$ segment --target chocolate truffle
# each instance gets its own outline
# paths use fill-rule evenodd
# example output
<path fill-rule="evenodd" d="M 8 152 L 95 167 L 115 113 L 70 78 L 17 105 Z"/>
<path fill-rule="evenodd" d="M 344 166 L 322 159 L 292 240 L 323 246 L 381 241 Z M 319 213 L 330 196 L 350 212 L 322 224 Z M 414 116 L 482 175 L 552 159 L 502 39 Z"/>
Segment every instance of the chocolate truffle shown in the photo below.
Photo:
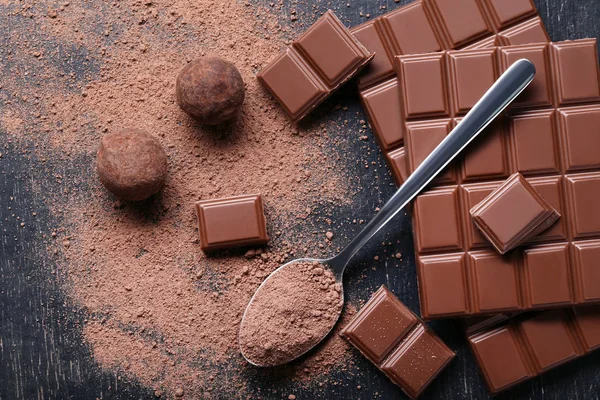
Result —
<path fill-rule="evenodd" d="M 100 180 L 107 189 L 121 199 L 135 201 L 143 200 L 158 192 L 163 186 L 167 171 L 167 157 L 165 152 L 158 140 L 145 131 L 137 129 L 126 129 L 121 131 L 108 134 L 102 138 L 97 157 L 97 168 Z"/>
<path fill-rule="evenodd" d="M 245 95 L 244 83 L 241 75 L 238 70 L 233 64 L 218 58 L 201 58 L 193 61 L 184 67 L 177 77 L 176 88 L 177 101 L 181 109 L 201 123 L 209 125 L 216 125 L 235 117 L 242 105 Z"/>

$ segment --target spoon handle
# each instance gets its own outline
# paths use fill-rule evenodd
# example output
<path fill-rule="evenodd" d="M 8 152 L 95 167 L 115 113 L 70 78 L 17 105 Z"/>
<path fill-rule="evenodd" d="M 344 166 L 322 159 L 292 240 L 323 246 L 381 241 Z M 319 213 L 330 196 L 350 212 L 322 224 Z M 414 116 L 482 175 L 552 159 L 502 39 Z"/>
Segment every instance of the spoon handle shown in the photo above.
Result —
<path fill-rule="evenodd" d="M 529 60 L 523 59 L 516 62 L 501 76 L 446 138 L 435 148 L 361 232 L 345 247 L 339 255 L 341 264 L 346 265 L 361 247 L 370 239 L 404 207 L 413 199 L 475 138 L 530 84 L 536 73 L 535 67 Z"/>

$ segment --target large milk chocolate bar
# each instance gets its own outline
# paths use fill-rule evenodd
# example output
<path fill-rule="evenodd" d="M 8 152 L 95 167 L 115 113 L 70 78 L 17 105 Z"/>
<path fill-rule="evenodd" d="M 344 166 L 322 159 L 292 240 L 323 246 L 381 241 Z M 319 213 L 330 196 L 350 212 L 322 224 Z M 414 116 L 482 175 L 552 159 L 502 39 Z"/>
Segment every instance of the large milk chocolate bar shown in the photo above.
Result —
<path fill-rule="evenodd" d="M 490 127 L 414 202 L 413 220 L 422 315 L 425 319 L 549 308 L 600 302 L 600 214 L 597 203 L 600 193 L 600 92 L 596 40 L 588 40 L 448 52 L 397 57 L 396 64 L 402 88 L 400 102 L 403 116 L 407 121 L 406 151 L 409 174 L 450 131 L 479 96 L 516 60 L 526 57 L 535 64 L 537 71 L 534 81 L 515 102 L 505 116 Z M 506 177 L 519 171 L 536 190 L 562 217 L 552 226 L 520 248 L 504 256 L 498 255 L 473 224 L 469 210 L 499 187 Z"/>
<path fill-rule="evenodd" d="M 393 58 L 398 55 L 415 54 L 457 49 L 491 47 L 495 45 L 512 45 L 545 42 L 549 39 L 532 0 L 418 0 L 352 29 L 352 33 L 371 52 L 377 53 L 371 63 L 360 73 L 358 81 L 362 103 L 374 134 L 387 159 L 397 184 L 402 181 L 402 169 L 394 168 L 397 163 L 399 154 L 393 152 L 403 146 L 405 137 L 404 122 L 401 118 L 398 100 L 399 86 L 394 73 Z"/>

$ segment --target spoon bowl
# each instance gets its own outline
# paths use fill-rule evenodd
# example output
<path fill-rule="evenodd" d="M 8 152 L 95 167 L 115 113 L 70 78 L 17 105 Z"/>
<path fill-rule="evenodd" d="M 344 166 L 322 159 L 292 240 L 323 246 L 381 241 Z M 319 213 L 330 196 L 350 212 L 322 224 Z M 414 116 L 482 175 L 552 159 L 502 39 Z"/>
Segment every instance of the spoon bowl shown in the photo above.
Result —
<path fill-rule="evenodd" d="M 281 266 L 271 273 L 261 284 L 254 294 L 244 312 L 240 327 L 240 350 L 243 356 L 250 364 L 261 367 L 272 367 L 287 363 L 290 357 L 297 358 L 309 351 L 332 331 L 342 312 L 344 301 L 343 286 L 342 282 L 344 265 L 333 259 L 318 259 L 304 258 L 291 261 Z M 259 319 L 259 312 L 267 297 L 271 299 L 277 299 L 271 303 L 269 308 L 276 308 L 279 314 L 287 314 L 294 319 L 296 314 L 303 322 L 307 320 L 316 331 L 309 334 L 301 332 L 294 336 L 295 341 L 291 342 L 293 350 L 289 351 L 280 347 L 268 353 L 272 344 L 265 342 L 250 345 L 254 339 L 255 335 L 245 335 L 246 330 L 256 329 L 260 330 L 269 329 L 263 325 L 247 328 L 248 320 Z M 299 295 L 299 300 L 286 295 L 287 288 L 280 285 L 281 281 L 285 279 L 292 279 L 292 275 L 299 284 L 295 289 L 305 289 Z M 301 311 L 308 311 L 316 306 L 318 315 L 302 315 Z M 282 319 L 277 327 L 289 324 L 289 319 Z M 302 279 L 298 271 L 305 274 L 308 279 Z M 321 294 L 324 288 L 329 299 Z M 296 308 L 302 302 L 300 312 Z M 306 297 L 308 292 L 313 297 Z"/>
<path fill-rule="evenodd" d="M 328 259 L 298 259 L 285 264 L 277 269 L 263 281 L 251 299 L 244 313 L 240 328 L 240 347 L 242 355 L 253 365 L 267 367 L 277 366 L 293 360 L 303 355 L 320 342 L 330 333 L 341 314 L 344 299 L 343 292 L 343 274 L 352 257 L 384 226 L 413 199 L 472 141 L 532 82 L 536 72 L 535 67 L 530 61 L 522 59 L 516 62 L 502 75 L 453 130 L 429 155 L 359 234 L 337 255 Z M 294 296 L 303 297 L 311 307 L 310 301 L 319 301 L 319 292 L 310 298 L 306 298 L 306 293 L 296 289 L 306 290 L 311 287 L 297 286 L 279 284 L 280 278 L 296 273 L 297 266 L 305 266 L 302 271 L 310 277 L 306 282 L 320 283 L 322 289 L 329 290 L 334 281 L 335 293 L 328 291 L 329 300 L 336 300 L 341 305 L 333 309 L 335 315 L 329 315 L 329 310 L 325 309 L 326 323 L 321 323 L 321 311 L 317 310 L 314 319 L 294 300 Z M 274 318 L 279 324 L 273 324 L 273 331 L 280 341 L 289 340 L 296 344 L 294 335 L 304 335 L 298 345 L 284 351 L 277 347 L 273 350 L 269 335 L 247 338 L 249 333 L 246 328 L 253 324 L 264 331 L 269 328 L 258 324 L 258 322 L 273 323 L 273 321 L 262 321 L 260 312 L 256 312 L 254 303 L 260 303 L 270 292 L 288 301 L 285 305 L 274 301 L 269 307 L 275 309 Z M 319 329 L 312 331 L 305 329 L 290 333 L 280 328 L 291 319 L 296 322 L 295 312 L 304 312 L 305 318 L 319 325 Z M 253 341 L 261 342 L 265 357 L 248 354 L 254 345 Z M 331 277 L 321 278 L 324 270 L 310 266 L 321 265 L 331 271 Z M 303 320 L 297 326 L 306 328 Z M 263 313 L 274 311 L 265 309 Z"/>

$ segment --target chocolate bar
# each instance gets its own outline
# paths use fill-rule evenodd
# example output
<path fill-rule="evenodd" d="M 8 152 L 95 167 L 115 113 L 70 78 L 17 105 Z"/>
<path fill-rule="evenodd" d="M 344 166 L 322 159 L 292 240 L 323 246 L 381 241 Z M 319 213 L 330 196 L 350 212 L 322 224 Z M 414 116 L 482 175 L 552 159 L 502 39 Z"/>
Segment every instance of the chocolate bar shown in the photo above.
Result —
<path fill-rule="evenodd" d="M 222 199 L 199 201 L 195 203 L 200 239 L 201 249 L 206 252 L 235 247 L 257 245 L 263 245 L 267 243 L 269 238 L 267 232 L 262 199 L 261 195 L 248 195 Z"/>
<path fill-rule="evenodd" d="M 596 307 L 577 307 L 572 309 L 548 311 L 518 316 L 507 322 L 485 326 L 468 334 L 468 341 L 478 363 L 489 390 L 493 395 L 498 393 L 593 351 L 600 347 L 600 310 Z"/>
<path fill-rule="evenodd" d="M 520 173 L 515 173 L 482 201 L 469 211 L 474 223 L 500 254 L 504 254 L 552 226 L 561 215 L 537 193 L 537 192 Z"/>
<path fill-rule="evenodd" d="M 374 54 L 368 52 L 362 44 L 356 39 L 330 9 L 275 59 L 259 72 L 257 78 L 271 93 L 281 105 L 293 121 L 297 122 L 303 118 L 334 91 L 351 78 L 373 58 Z"/>
<path fill-rule="evenodd" d="M 385 154 L 387 160 L 391 161 L 390 153 L 403 146 L 405 137 L 404 121 L 400 118 L 399 87 L 393 68 L 393 57 L 399 55 L 426 53 L 443 50 L 473 48 L 485 48 L 497 45 L 509 45 L 548 42 L 549 38 L 532 0 L 463 0 L 456 2 L 436 0 L 418 0 L 356 27 L 351 30 L 353 35 L 358 38 L 365 47 L 376 54 L 373 60 L 360 74 L 357 79 L 363 106 L 375 137 Z M 392 173 L 396 182 L 401 183 L 403 178 L 390 161 Z"/>
<path fill-rule="evenodd" d="M 558 307 L 600 302 L 600 278 L 595 257 L 600 256 L 600 217 L 595 200 L 600 194 L 600 152 L 590 144 L 600 142 L 600 89 L 596 40 L 587 39 L 547 44 L 501 47 L 490 49 L 455 51 L 398 57 L 396 61 L 401 88 L 401 110 L 407 121 L 406 150 L 409 174 L 460 120 L 475 99 L 485 91 L 500 73 L 518 59 L 527 58 L 535 64 L 538 73 L 534 80 L 503 118 L 487 129 L 479 140 L 414 202 L 413 225 L 417 258 L 422 317 L 426 319 L 456 316 L 466 316 Z M 497 254 L 470 219 L 470 210 L 502 184 L 503 180 L 519 171 L 536 190 L 562 217 L 550 228 L 528 241 L 526 246 L 503 256 Z"/>
<path fill-rule="evenodd" d="M 370 299 L 347 326 L 340 333 L 365 356 L 381 370 L 411 398 L 417 398 L 433 380 L 448 364 L 456 355 L 415 315 L 383 285 Z"/>

